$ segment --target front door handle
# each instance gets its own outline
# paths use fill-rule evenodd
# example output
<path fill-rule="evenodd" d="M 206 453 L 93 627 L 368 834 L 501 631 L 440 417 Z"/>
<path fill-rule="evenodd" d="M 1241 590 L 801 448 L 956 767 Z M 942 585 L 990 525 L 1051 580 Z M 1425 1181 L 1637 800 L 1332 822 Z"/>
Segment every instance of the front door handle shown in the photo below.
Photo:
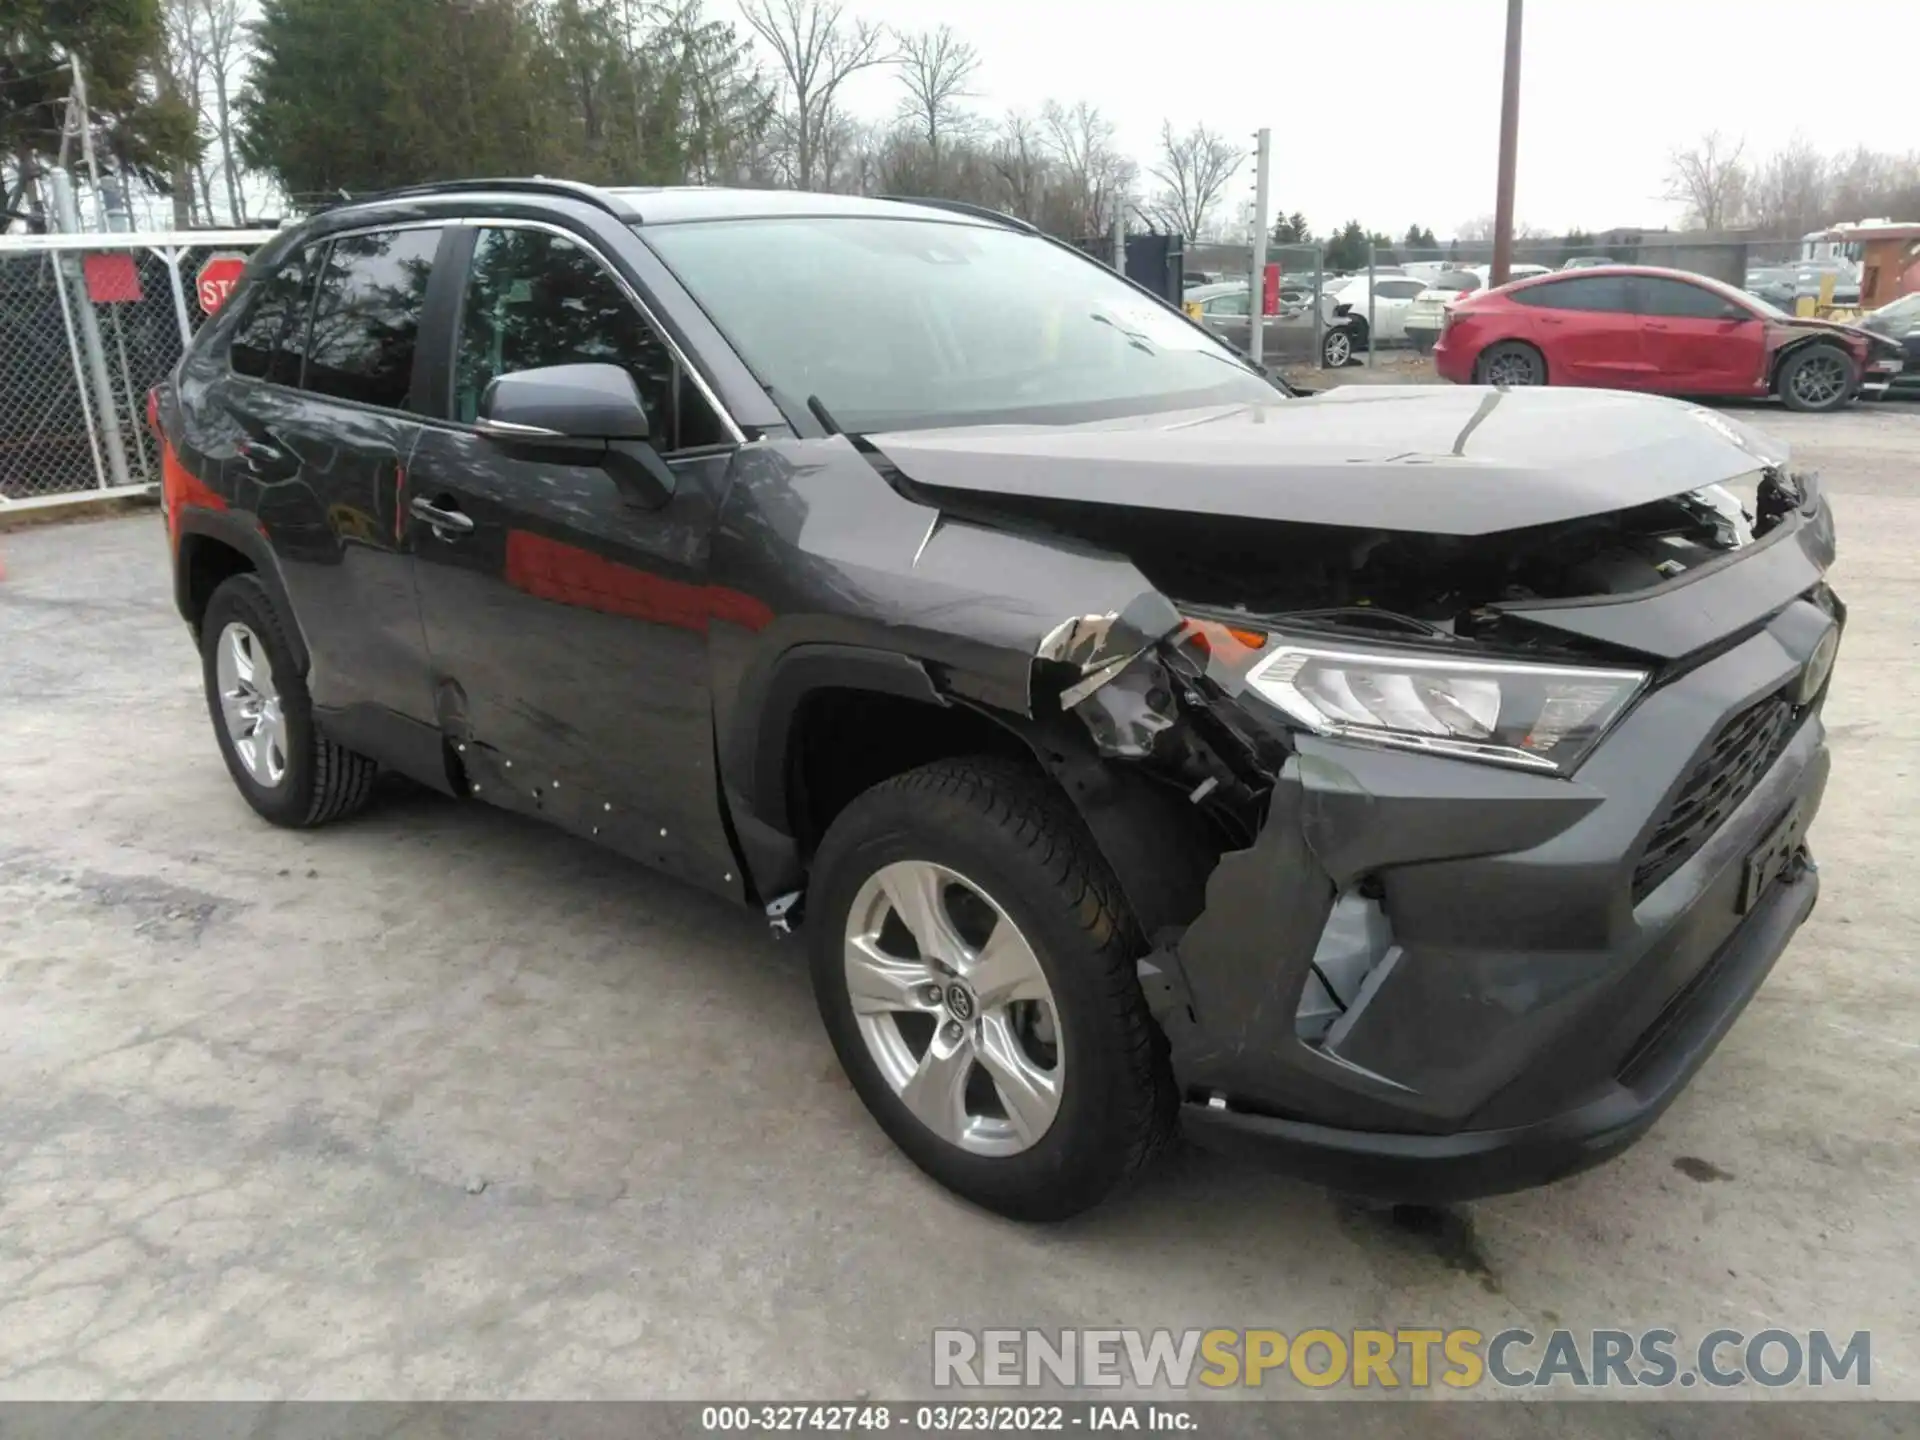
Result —
<path fill-rule="evenodd" d="M 474 520 L 462 512 L 449 500 L 442 505 L 424 497 L 416 497 L 410 503 L 410 511 L 416 517 L 428 523 L 436 532 L 444 538 L 450 535 L 464 535 L 472 532 L 476 526 Z"/>

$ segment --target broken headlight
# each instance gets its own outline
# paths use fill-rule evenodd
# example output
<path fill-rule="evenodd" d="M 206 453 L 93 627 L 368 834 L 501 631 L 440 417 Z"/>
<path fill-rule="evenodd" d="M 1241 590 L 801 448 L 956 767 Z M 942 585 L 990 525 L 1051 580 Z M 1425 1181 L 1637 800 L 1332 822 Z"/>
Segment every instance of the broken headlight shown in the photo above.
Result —
<path fill-rule="evenodd" d="M 1649 678 L 1644 672 L 1424 656 L 1405 653 L 1330 647 L 1279 638 L 1246 672 L 1245 685 L 1315 733 L 1536 770 L 1569 773 L 1627 708 Z"/>

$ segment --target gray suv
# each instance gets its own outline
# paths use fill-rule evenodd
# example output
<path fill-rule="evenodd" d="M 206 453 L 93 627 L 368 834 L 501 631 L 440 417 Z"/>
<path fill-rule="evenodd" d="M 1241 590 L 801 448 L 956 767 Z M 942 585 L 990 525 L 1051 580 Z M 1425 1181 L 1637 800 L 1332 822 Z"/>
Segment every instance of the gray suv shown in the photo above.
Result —
<path fill-rule="evenodd" d="M 1820 712 L 1845 612 L 1822 578 L 1834 552 L 1829 508 L 1779 448 L 1738 422 L 1666 399 L 1585 390 L 1360 387 L 1296 398 L 1172 308 L 1021 223 L 948 205 L 775 192 L 601 190 L 541 180 L 428 186 L 340 206 L 274 239 L 154 398 L 178 605 L 202 658 L 211 731 L 242 798 L 267 822 L 310 827 L 363 808 L 386 769 L 452 798 L 533 815 L 801 931 L 825 1032 L 874 1118 L 914 1162 L 962 1195 L 1013 1217 L 1058 1218 L 1090 1206 L 1142 1169 L 1173 1132 L 1257 1151 L 1329 1184 L 1394 1199 L 1442 1199 L 1531 1185 L 1600 1161 L 1644 1132 L 1732 1024 L 1815 901 L 1807 838 L 1829 770 Z"/>

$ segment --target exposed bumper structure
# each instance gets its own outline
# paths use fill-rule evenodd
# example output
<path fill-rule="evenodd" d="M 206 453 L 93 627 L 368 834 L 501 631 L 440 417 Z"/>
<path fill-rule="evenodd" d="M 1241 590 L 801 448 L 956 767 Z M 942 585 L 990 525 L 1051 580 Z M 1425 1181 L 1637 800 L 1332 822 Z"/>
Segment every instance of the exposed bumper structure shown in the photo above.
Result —
<path fill-rule="evenodd" d="M 1304 736 L 1274 789 L 1257 843 L 1226 855 L 1209 880 L 1206 907 L 1175 943 L 1143 961 L 1142 980 L 1168 1038 L 1189 1130 L 1201 1141 L 1269 1152 L 1295 1173 L 1380 1199 L 1439 1201 L 1520 1188 L 1574 1172 L 1617 1153 L 1651 1125 L 1729 1028 L 1813 906 L 1818 883 L 1804 843 L 1830 768 L 1817 696 L 1799 694 L 1810 656 L 1833 619 L 1802 599 L 1749 638 L 1645 697 L 1569 781 Z M 1341 898 L 1365 895 L 1391 926 L 1391 940 L 1357 986 L 1333 977 L 1342 1012 L 1331 1026 L 1306 1020 L 1330 916 Z"/>

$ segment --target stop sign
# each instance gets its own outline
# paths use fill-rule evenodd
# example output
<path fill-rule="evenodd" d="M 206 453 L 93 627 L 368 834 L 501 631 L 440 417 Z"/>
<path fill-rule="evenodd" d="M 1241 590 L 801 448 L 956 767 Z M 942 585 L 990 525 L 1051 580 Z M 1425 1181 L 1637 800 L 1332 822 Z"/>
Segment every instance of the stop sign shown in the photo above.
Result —
<path fill-rule="evenodd" d="M 196 293 L 199 305 L 205 314 L 211 316 L 225 300 L 242 273 L 246 263 L 245 257 L 237 254 L 224 254 L 210 257 L 199 270 L 196 280 Z"/>

